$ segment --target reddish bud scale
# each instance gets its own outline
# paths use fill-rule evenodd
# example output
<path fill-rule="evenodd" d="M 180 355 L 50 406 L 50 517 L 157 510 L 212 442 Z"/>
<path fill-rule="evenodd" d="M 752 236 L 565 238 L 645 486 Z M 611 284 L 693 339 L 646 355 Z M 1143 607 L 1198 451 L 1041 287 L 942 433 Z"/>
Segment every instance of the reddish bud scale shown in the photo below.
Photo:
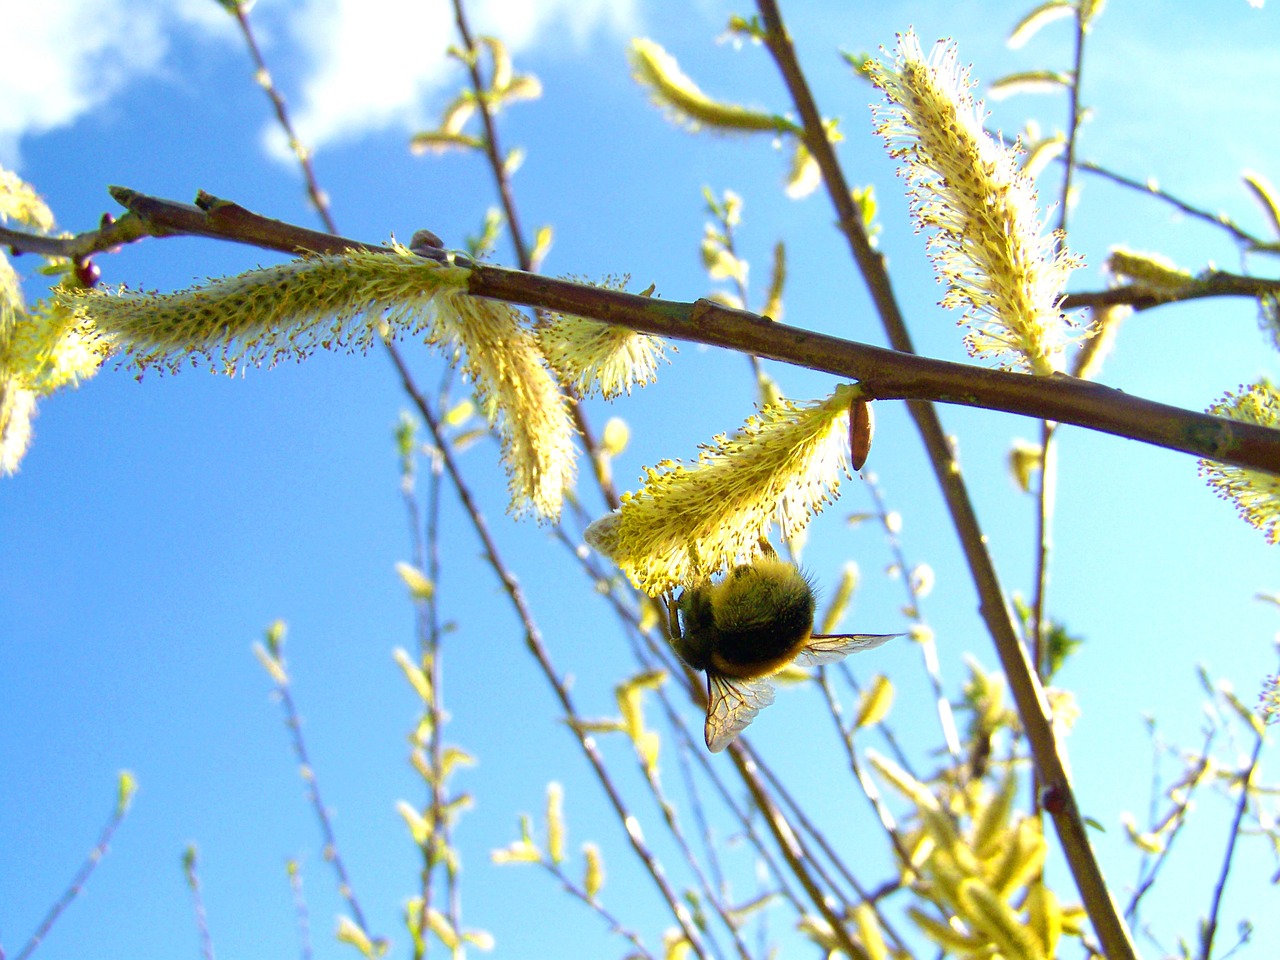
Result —
<path fill-rule="evenodd" d="M 85 288 L 94 288 L 101 278 L 101 269 L 91 260 L 87 259 L 75 262 L 74 274 L 78 282 Z"/>
<path fill-rule="evenodd" d="M 861 470 L 868 458 L 874 433 L 874 416 L 869 400 L 855 399 L 850 405 L 849 434 L 851 463 L 855 471 Z"/>

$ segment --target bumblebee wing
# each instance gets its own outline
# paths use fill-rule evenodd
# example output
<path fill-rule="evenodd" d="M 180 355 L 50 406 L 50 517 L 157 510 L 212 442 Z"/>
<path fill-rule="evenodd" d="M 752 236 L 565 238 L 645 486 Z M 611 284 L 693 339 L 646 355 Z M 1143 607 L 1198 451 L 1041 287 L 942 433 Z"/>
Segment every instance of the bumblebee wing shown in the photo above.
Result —
<path fill-rule="evenodd" d="M 774 699 L 774 689 L 766 678 L 748 679 L 732 678 L 708 672 L 708 710 L 705 728 L 705 738 L 708 749 L 712 752 L 721 752 L 753 720 L 760 710 L 772 703 Z"/>
<path fill-rule="evenodd" d="M 800 666 L 816 666 L 835 662 L 852 653 L 877 647 L 889 640 L 904 634 L 871 635 L 859 634 L 857 635 L 814 635 L 796 657 L 794 663 Z"/>

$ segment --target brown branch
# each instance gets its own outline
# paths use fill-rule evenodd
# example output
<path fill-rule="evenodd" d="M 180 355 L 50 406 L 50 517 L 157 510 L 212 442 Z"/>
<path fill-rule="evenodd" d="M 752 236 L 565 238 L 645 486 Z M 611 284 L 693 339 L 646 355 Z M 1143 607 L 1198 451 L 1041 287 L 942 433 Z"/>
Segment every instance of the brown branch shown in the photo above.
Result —
<path fill-rule="evenodd" d="M 642 332 L 745 352 L 858 381 L 867 397 L 884 400 L 931 401 L 990 409 L 1071 424 L 1242 467 L 1280 473 L 1280 430 L 1195 412 L 1144 399 L 1099 384 L 1062 375 L 1036 377 L 939 360 L 847 340 L 791 326 L 707 300 L 685 302 L 661 300 L 468 261 L 455 254 L 456 262 L 473 267 L 469 290 L 475 295 L 617 323 Z M 70 250 L 104 249 L 147 236 L 191 235 L 227 240 L 288 253 L 336 254 L 348 249 L 387 250 L 385 245 L 371 244 L 303 228 L 257 215 L 236 204 L 201 192 L 192 206 L 113 186 L 110 191 L 131 213 L 101 230 L 52 242 L 62 244 L 56 255 L 71 256 Z M 51 239 L 7 230 L 0 238 L 18 251 L 44 249 Z M 442 258 L 447 252 L 423 247 L 421 255 Z"/>
<path fill-rule="evenodd" d="M 1064 310 L 1117 305 L 1128 305 L 1139 311 L 1166 304 L 1215 297 L 1240 297 L 1256 299 L 1266 296 L 1280 297 L 1280 280 L 1211 270 L 1191 279 L 1180 289 L 1157 291 L 1139 284 L 1131 284 L 1100 291 L 1067 294 L 1059 306 Z"/>

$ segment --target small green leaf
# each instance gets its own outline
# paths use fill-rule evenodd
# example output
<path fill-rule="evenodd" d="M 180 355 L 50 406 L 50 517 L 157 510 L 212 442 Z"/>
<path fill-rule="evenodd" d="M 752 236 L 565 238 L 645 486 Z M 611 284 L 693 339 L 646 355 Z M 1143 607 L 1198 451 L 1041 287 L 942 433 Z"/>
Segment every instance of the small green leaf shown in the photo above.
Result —
<path fill-rule="evenodd" d="M 415 134 L 410 141 L 411 152 L 418 154 L 429 153 L 438 154 L 443 153 L 451 149 L 461 149 L 482 150 L 484 145 L 479 138 L 459 133 L 453 133 L 443 130 L 435 130 Z"/>
<path fill-rule="evenodd" d="M 513 62 L 504 43 L 494 36 L 486 35 L 478 38 L 478 43 L 487 48 L 491 60 L 492 66 L 490 89 L 495 90 L 501 90 L 505 88 L 511 83 L 513 75 Z"/>
<path fill-rule="evenodd" d="M 988 96 L 993 100 L 1000 100 L 1012 95 L 1022 93 L 1043 93 L 1056 92 L 1070 86 L 1071 80 L 1070 74 L 1058 71 L 1036 70 L 1010 74 L 993 82 L 988 89 Z"/>
<path fill-rule="evenodd" d="M 611 417 L 606 423 L 601 435 L 600 446 L 601 451 L 609 456 L 615 457 L 624 452 L 628 444 L 630 436 L 630 430 L 626 421 L 618 417 Z"/>
<path fill-rule="evenodd" d="M 491 858 L 493 863 L 501 865 L 517 863 L 538 863 L 542 861 L 543 857 L 541 850 L 530 841 L 522 840 L 513 843 L 507 847 L 492 851 Z"/>
<path fill-rule="evenodd" d="M 657 44 L 647 39 L 632 40 L 630 55 L 634 78 L 649 91 L 655 102 L 665 109 L 672 119 L 693 130 L 705 127 L 716 131 L 740 133 L 762 132 L 771 133 L 798 132 L 796 125 L 782 117 L 709 98 L 680 68 L 676 60 Z"/>
<path fill-rule="evenodd" d="M 283 661 L 272 656 L 262 644 L 254 643 L 253 650 L 255 656 L 277 685 L 283 687 L 288 686 L 289 679 L 284 667 Z"/>
<path fill-rule="evenodd" d="M 441 419 L 444 424 L 450 427 L 459 427 L 475 415 L 475 405 L 473 400 L 466 398 L 457 403 L 444 413 Z"/>
<path fill-rule="evenodd" d="M 411 598 L 415 601 L 430 601 L 434 595 L 434 584 L 423 572 L 413 565 L 403 562 L 397 562 L 395 566 L 397 572 L 410 591 Z"/>
<path fill-rule="evenodd" d="M 803 141 L 797 138 L 795 144 L 791 162 L 785 182 L 784 192 L 791 199 L 800 199 L 810 195 L 822 182 L 820 168 Z"/>
<path fill-rule="evenodd" d="M 420 698 L 426 703 L 432 702 L 434 698 L 431 684 L 425 672 L 416 664 L 412 660 L 407 652 L 402 648 L 397 648 L 393 653 L 394 658 Z"/>
<path fill-rule="evenodd" d="M 587 900 L 593 902 L 603 887 L 605 880 L 605 874 L 602 856 L 598 847 L 591 842 L 583 845 L 585 863 L 583 887 Z"/>
<path fill-rule="evenodd" d="M 548 853 L 552 863 L 557 865 L 563 862 L 564 856 L 565 829 L 563 817 L 563 786 L 557 782 L 551 782 L 547 789 L 547 808 L 546 812 Z"/>
<path fill-rule="evenodd" d="M 462 940 L 473 945 L 478 949 L 485 952 L 493 951 L 495 944 L 495 939 L 490 933 L 480 930 L 470 930 L 464 932 L 462 936 Z"/>
<path fill-rule="evenodd" d="M 1016 24 L 1007 40 L 1007 46 L 1011 49 L 1019 49 L 1037 32 L 1049 23 L 1073 15 L 1077 4 L 1066 0 L 1050 0 L 1033 9 Z"/>
<path fill-rule="evenodd" d="M 127 812 L 137 791 L 137 782 L 133 772 L 124 769 L 118 775 L 118 784 L 116 808 L 117 814 L 121 816 Z"/>
<path fill-rule="evenodd" d="M 1262 208 L 1264 214 L 1273 233 L 1280 237 L 1280 196 L 1267 178 L 1258 172 L 1247 170 L 1241 174 L 1246 186 Z"/>
<path fill-rule="evenodd" d="M 870 687 L 864 690 L 860 696 L 858 710 L 855 721 L 855 730 L 880 723 L 888 713 L 892 706 L 894 695 L 894 686 L 887 676 L 880 674 L 875 677 Z"/>
<path fill-rule="evenodd" d="M 1008 457 L 1009 470 L 1016 485 L 1024 493 L 1032 493 L 1032 477 L 1042 469 L 1043 451 L 1041 446 L 1019 438 L 1014 438 Z"/>
<path fill-rule="evenodd" d="M 549 225 L 544 225 L 536 232 L 533 248 L 530 254 L 530 259 L 533 264 L 538 265 L 544 260 L 551 249 L 554 237 L 554 229 Z"/>
<path fill-rule="evenodd" d="M 784 311 L 782 299 L 786 280 L 786 249 L 783 241 L 778 241 L 774 246 L 769 288 L 761 312 L 762 316 L 775 321 L 782 321 Z"/>
<path fill-rule="evenodd" d="M 340 915 L 337 930 L 335 934 L 337 940 L 354 946 L 369 960 L 375 960 L 385 952 L 386 946 L 385 941 L 372 941 L 367 933 L 348 917 Z"/>
<path fill-rule="evenodd" d="M 407 802 L 402 800 L 396 804 L 396 809 L 409 827 L 413 840 L 419 847 L 423 847 L 428 841 L 432 833 L 431 822 L 415 808 Z"/>
<path fill-rule="evenodd" d="M 267 648 L 274 658 L 280 658 L 286 631 L 286 623 L 282 620 L 276 620 L 267 628 L 265 639 Z"/>

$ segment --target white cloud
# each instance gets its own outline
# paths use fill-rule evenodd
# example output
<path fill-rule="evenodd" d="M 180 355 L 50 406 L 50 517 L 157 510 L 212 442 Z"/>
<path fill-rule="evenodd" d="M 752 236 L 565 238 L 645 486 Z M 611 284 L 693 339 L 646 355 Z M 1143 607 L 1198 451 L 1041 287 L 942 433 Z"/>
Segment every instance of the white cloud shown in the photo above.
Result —
<path fill-rule="evenodd" d="M 285 90 L 300 137 L 314 149 L 391 127 L 413 132 L 431 122 L 426 113 L 441 86 L 460 82 L 444 50 L 457 40 L 451 5 L 445 0 L 264 0 L 253 9 L 253 24 L 278 81 L 289 78 Z M 64 127 L 123 94 L 138 79 L 168 72 L 181 75 L 181 64 L 169 63 L 170 39 L 194 32 L 201 41 L 239 42 L 233 20 L 212 0 L 43 0 L 2 0 L 5 35 L 18 40 L 6 44 L 0 75 L 0 165 L 17 169 L 21 139 Z M 532 45 L 567 41 L 580 47 L 598 30 L 624 31 L 632 28 L 635 0 L 469 0 L 468 9 L 473 32 L 500 36 L 515 56 Z M 264 136 L 273 155 L 287 156 L 279 129 L 271 126 Z"/>
<path fill-rule="evenodd" d="M 301 12 L 292 15 L 286 30 L 309 61 L 292 114 L 301 140 L 313 149 L 391 127 L 414 131 L 428 124 L 433 97 L 444 85 L 457 86 L 456 62 L 445 55 L 446 47 L 458 43 L 451 5 L 441 0 L 431 3 L 415 0 L 308 0 Z M 598 30 L 627 31 L 633 26 L 634 0 L 473 0 L 468 4 L 469 24 L 474 35 L 487 34 L 501 38 L 515 58 L 530 46 L 564 38 L 581 47 Z M 266 135 L 273 155 L 287 156 L 282 133 L 269 128 Z"/>
<path fill-rule="evenodd" d="M 166 44 L 153 9 L 131 9 L 120 0 L 52 0 L 44 3 L 22 2 L 8 3 L 2 19 L 10 41 L 5 44 L 3 69 L 0 73 L 0 163 L 16 168 L 20 138 L 65 126 L 115 95 L 134 76 L 153 71 L 164 55 Z"/>
<path fill-rule="evenodd" d="M 0 165 L 18 168 L 21 139 L 64 127 L 123 93 L 132 81 L 164 70 L 169 36 L 176 30 L 198 25 L 203 35 L 231 36 L 232 20 L 210 0 L 172 0 L 145 4 L 124 0 L 6 0 L 2 17 L 7 38 L 0 75 Z"/>

